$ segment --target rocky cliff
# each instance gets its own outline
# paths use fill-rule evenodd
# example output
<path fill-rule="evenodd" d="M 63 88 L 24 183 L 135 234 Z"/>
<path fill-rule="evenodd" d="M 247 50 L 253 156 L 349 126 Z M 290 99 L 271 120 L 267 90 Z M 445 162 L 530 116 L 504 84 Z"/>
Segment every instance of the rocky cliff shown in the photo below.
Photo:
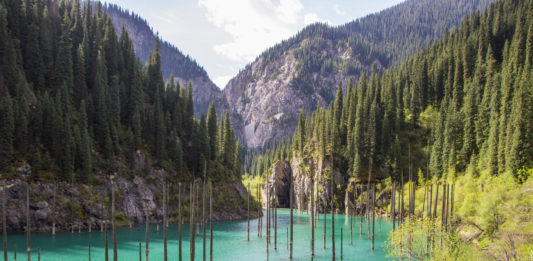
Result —
<path fill-rule="evenodd" d="M 311 209 L 311 196 L 314 192 L 315 203 L 320 213 L 331 211 L 331 201 L 332 197 L 331 188 L 331 162 L 328 160 L 322 160 L 317 158 L 294 156 L 290 162 L 284 161 L 277 161 L 272 167 L 271 173 L 268 177 L 269 184 L 268 189 L 265 183 L 262 189 L 262 197 L 263 207 L 266 207 L 267 191 L 270 191 L 271 199 L 278 198 L 278 207 L 285 208 L 290 208 L 290 184 L 292 178 L 294 189 L 294 208 L 300 211 L 307 211 Z M 359 180 L 349 179 L 348 173 L 342 173 L 339 169 L 335 168 L 333 174 L 335 189 L 334 199 L 335 203 L 335 213 L 363 213 L 366 203 L 354 200 L 355 193 L 359 195 L 363 194 L 362 200 L 366 199 L 367 184 L 365 180 Z M 390 196 L 390 190 L 380 190 L 376 196 L 376 205 L 386 205 Z M 275 206 L 273 201 L 271 206 Z M 314 176 L 314 180 L 310 179 Z"/>
<path fill-rule="evenodd" d="M 56 230 L 78 230 L 99 229 L 104 220 L 110 220 L 110 214 L 111 186 L 110 179 L 100 172 L 96 172 L 95 185 L 73 184 L 66 182 L 53 183 L 43 182 L 34 182 L 29 185 L 30 197 L 30 215 L 32 231 L 47 232 L 52 230 L 53 219 L 56 219 Z M 146 211 L 150 214 L 150 223 L 161 223 L 163 218 L 162 197 L 162 177 L 169 175 L 165 170 L 156 168 L 150 163 L 142 153 L 137 152 L 133 171 L 143 171 L 144 175 L 129 175 L 125 169 L 118 169 L 119 174 L 115 181 L 117 221 L 121 226 L 144 224 Z M 215 221 L 243 219 L 247 217 L 247 192 L 240 181 L 214 181 L 213 186 L 213 217 Z M 27 184 L 24 180 L 31 172 L 31 166 L 25 164 L 17 169 L 16 178 L 4 180 L 0 184 L 7 185 L 6 192 L 6 202 L 7 226 L 9 232 L 22 232 L 26 224 L 26 192 Z M 188 219 L 189 191 L 190 182 L 169 184 L 169 214 L 171 222 L 176 222 L 178 215 L 178 204 L 180 197 L 185 206 L 184 218 Z M 253 202 L 251 206 L 251 217 L 255 218 L 261 215 L 259 204 Z M 200 198 L 199 207 L 203 203 Z"/>

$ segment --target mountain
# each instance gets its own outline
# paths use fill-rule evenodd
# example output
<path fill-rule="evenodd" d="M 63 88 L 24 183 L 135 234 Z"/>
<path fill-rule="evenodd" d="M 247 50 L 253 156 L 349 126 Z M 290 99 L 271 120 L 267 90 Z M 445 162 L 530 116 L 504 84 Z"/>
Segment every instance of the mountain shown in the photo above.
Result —
<path fill-rule="evenodd" d="M 178 48 L 167 42 L 160 39 L 161 66 L 164 79 L 168 79 L 172 74 L 175 81 L 180 83 L 181 86 L 185 86 L 190 82 L 193 88 L 194 111 L 197 118 L 202 114 L 207 114 L 209 104 L 214 101 L 219 112 L 223 112 L 226 107 L 227 107 L 223 93 L 211 80 L 204 69 L 188 55 L 184 55 Z M 153 31 L 146 21 L 138 15 L 113 4 L 107 4 L 102 7 L 112 19 L 115 30 L 119 36 L 123 27 L 127 30 L 133 43 L 136 56 L 140 58 L 143 63 L 147 63 L 150 53 L 154 50 L 154 45 L 158 37 Z"/>
<path fill-rule="evenodd" d="M 224 91 L 237 135 L 251 148 L 261 147 L 267 142 L 280 139 L 291 134 L 296 126 L 298 113 L 302 107 L 309 113 L 319 104 L 326 107 L 333 98 L 339 81 L 343 81 L 342 85 L 345 90 L 347 82 L 350 78 L 358 79 L 362 72 L 369 72 L 374 64 L 379 72 L 396 64 L 440 38 L 446 33 L 447 29 L 457 26 L 465 16 L 473 11 L 485 8 L 491 0 L 445 0 L 441 1 L 423 0 L 410 0 L 390 8 L 338 27 L 333 27 L 322 24 L 314 24 L 305 28 L 296 35 L 267 50 L 237 75 L 230 80 Z"/>

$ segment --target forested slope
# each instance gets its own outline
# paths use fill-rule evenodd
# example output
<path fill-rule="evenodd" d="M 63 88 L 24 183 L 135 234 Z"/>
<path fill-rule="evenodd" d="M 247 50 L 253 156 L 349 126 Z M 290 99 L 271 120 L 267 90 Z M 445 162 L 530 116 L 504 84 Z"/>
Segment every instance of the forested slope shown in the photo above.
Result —
<path fill-rule="evenodd" d="M 90 184 L 95 178 L 95 169 L 103 170 L 105 174 L 117 171 L 117 162 L 132 164 L 132 157 L 137 150 L 149 155 L 158 166 L 174 173 L 176 179 L 187 180 L 203 173 L 205 160 L 212 176 L 217 176 L 221 179 L 230 179 L 238 176 L 240 166 L 238 153 L 229 120 L 217 121 L 214 106 L 207 117 L 194 118 L 192 86 L 177 86 L 171 81 L 164 83 L 161 68 L 161 45 L 157 41 L 145 67 L 135 55 L 133 44 L 127 32 L 123 30 L 118 38 L 110 17 L 103 12 L 99 2 L 94 5 L 75 1 L 26 1 L 4 0 L 0 2 L 0 154 L 2 175 L 10 175 L 15 168 L 25 163 L 32 165 L 31 180 L 72 180 Z M 214 160 L 221 155 L 225 161 Z"/>
<path fill-rule="evenodd" d="M 298 113 L 302 107 L 310 114 L 318 105 L 327 106 L 334 98 L 337 85 L 343 79 L 342 87 L 346 91 L 348 78 L 353 77 L 357 81 L 363 72 L 370 73 L 373 63 L 379 72 L 398 64 L 443 36 L 448 28 L 453 28 L 459 24 L 464 16 L 474 11 L 482 12 L 491 1 L 485 0 L 447 0 L 441 1 L 409 0 L 380 12 L 334 28 L 321 23 L 308 26 L 294 36 L 268 49 L 230 81 L 224 90 L 232 115 L 232 120 L 238 134 L 250 148 L 260 148 L 268 142 L 283 139 L 296 129 Z"/>

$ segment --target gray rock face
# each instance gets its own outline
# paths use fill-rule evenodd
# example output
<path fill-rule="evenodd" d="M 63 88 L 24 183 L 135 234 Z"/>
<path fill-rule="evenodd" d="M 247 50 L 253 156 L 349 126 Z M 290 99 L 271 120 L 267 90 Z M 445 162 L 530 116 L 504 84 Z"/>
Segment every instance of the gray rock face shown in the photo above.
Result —
<path fill-rule="evenodd" d="M 311 194 L 314 192 L 317 198 L 315 200 L 319 211 L 330 209 L 331 192 L 330 181 L 331 166 L 329 161 L 314 159 L 304 159 L 294 156 L 290 164 L 284 161 L 279 161 L 274 164 L 272 173 L 269 177 L 271 190 L 277 190 L 277 195 L 280 203 L 279 207 L 289 207 L 290 201 L 289 195 L 290 185 L 291 174 L 294 181 L 294 208 L 303 211 L 311 209 Z M 335 184 L 342 188 L 346 187 L 347 183 L 339 171 L 335 169 L 333 178 L 334 177 Z M 263 202 L 266 203 L 266 186 L 263 189 Z M 315 180 L 314 185 L 311 179 L 311 173 L 315 173 Z"/>
<path fill-rule="evenodd" d="M 236 133 L 246 144 L 250 148 L 262 147 L 266 142 L 283 138 L 293 133 L 297 124 L 297 117 L 303 107 L 307 113 L 313 112 L 318 102 L 324 107 L 330 102 L 340 81 L 345 81 L 353 75 L 344 74 L 342 70 L 326 75 L 315 73 L 308 77 L 314 78 L 309 85 L 301 83 L 299 79 L 299 62 L 295 55 L 297 51 L 305 47 L 309 41 L 302 41 L 296 46 L 288 50 L 284 54 L 273 61 L 266 62 L 262 56 L 248 66 L 229 82 L 224 91 L 231 115 L 232 125 L 236 129 Z M 349 48 L 345 46 L 337 50 L 330 50 L 336 54 L 328 54 L 329 50 L 325 50 L 327 56 L 340 56 Z"/>
<path fill-rule="evenodd" d="M 105 221 L 111 219 L 110 193 L 111 189 L 111 182 L 108 175 L 97 171 L 94 175 L 99 182 L 93 186 L 82 184 L 62 182 L 56 184 L 50 183 L 33 183 L 29 184 L 30 192 L 30 213 L 31 231 L 36 232 L 47 232 L 52 230 L 53 221 L 56 220 L 56 230 L 71 230 L 86 229 L 90 226 L 96 228 Z M 134 156 L 134 168 L 138 171 L 146 171 L 144 176 L 119 176 L 115 178 L 115 188 L 117 219 L 119 225 L 133 225 L 145 223 L 146 213 L 150 214 L 150 223 L 161 223 L 163 219 L 162 202 L 162 178 L 171 174 L 164 170 L 155 168 L 143 152 L 137 151 Z M 241 181 L 213 182 L 213 220 L 217 221 L 243 219 L 247 217 L 247 192 Z M 0 185 L 7 184 L 6 193 L 7 198 L 6 203 L 7 227 L 9 232 L 23 232 L 26 225 L 26 193 L 27 183 L 21 179 L 0 181 Z M 169 212 L 170 220 L 177 220 L 178 199 L 181 198 L 184 205 L 188 210 L 189 182 L 180 184 L 169 184 Z M 262 213 L 256 204 L 251 204 L 251 218 L 260 217 Z M 27 173 L 31 173 L 31 165 L 23 167 Z M 56 201 L 54 210 L 54 191 L 56 191 Z M 199 200 L 201 216 L 202 199 Z M 183 213 L 185 220 L 190 215 Z M 0 215 L 4 213 L 0 204 Z M 206 207 L 209 203 L 209 198 L 206 198 Z M 4 195 L 0 188 L 0 196 Z M 181 195 L 178 192 L 181 185 Z"/>

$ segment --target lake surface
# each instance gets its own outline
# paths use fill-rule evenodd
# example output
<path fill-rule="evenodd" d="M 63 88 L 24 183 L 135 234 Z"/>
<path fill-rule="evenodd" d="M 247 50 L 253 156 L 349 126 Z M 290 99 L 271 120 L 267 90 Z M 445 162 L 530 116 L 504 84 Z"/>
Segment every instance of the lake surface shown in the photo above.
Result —
<path fill-rule="evenodd" d="M 263 237 L 257 237 L 257 219 L 250 220 L 250 242 L 247 241 L 247 221 L 214 222 L 213 260 L 226 260 L 230 261 L 245 260 L 267 260 L 266 245 L 266 218 L 263 217 Z M 91 245 L 91 260 L 104 260 L 104 248 L 105 236 L 98 230 L 93 230 L 92 234 L 85 231 L 80 233 L 58 232 L 53 238 L 50 233 L 42 234 L 32 234 L 31 238 L 32 252 L 32 260 L 37 260 L 37 248 L 41 249 L 41 261 L 57 261 L 88 260 L 88 245 Z M 385 242 L 391 229 L 391 223 L 384 219 L 375 218 L 375 250 L 371 251 L 371 241 L 367 238 L 366 225 L 363 218 L 363 235 L 359 236 L 359 217 L 355 218 L 353 229 L 353 244 L 350 246 L 350 218 L 343 215 L 335 215 L 336 258 L 340 261 L 340 230 L 343 229 L 343 254 L 344 260 L 386 260 Z M 145 235 L 144 226 L 131 228 L 117 228 L 118 260 L 131 261 L 139 260 L 139 242 L 143 243 L 142 257 L 144 261 L 144 247 Z M 311 235 L 310 216 L 294 210 L 294 237 L 293 260 L 310 260 L 310 239 Z M 278 227 L 277 250 L 274 250 L 274 230 L 272 226 L 272 237 L 268 256 L 268 260 L 289 260 L 289 252 L 287 246 L 287 229 L 289 225 L 289 209 L 278 209 Z M 331 260 L 331 216 L 327 214 L 327 225 L 326 249 L 323 248 L 323 214 L 320 219 L 315 230 L 315 260 Z M 163 236 L 162 227 L 156 233 L 156 225 L 151 225 L 150 229 L 149 260 L 163 260 Z M 13 260 L 13 246 L 17 245 L 17 260 L 27 260 L 25 234 L 8 234 L 8 248 L 9 260 Z M 169 260 L 178 260 L 178 242 L 177 225 L 171 224 L 168 231 L 168 254 Z M 183 260 L 189 260 L 189 226 L 185 223 L 182 236 Z M 196 260 L 202 260 L 202 236 L 197 236 L 196 241 Z M 111 261 L 113 256 L 111 230 L 109 233 L 109 255 Z M 209 235 L 207 235 L 207 257 L 209 261 Z"/>

